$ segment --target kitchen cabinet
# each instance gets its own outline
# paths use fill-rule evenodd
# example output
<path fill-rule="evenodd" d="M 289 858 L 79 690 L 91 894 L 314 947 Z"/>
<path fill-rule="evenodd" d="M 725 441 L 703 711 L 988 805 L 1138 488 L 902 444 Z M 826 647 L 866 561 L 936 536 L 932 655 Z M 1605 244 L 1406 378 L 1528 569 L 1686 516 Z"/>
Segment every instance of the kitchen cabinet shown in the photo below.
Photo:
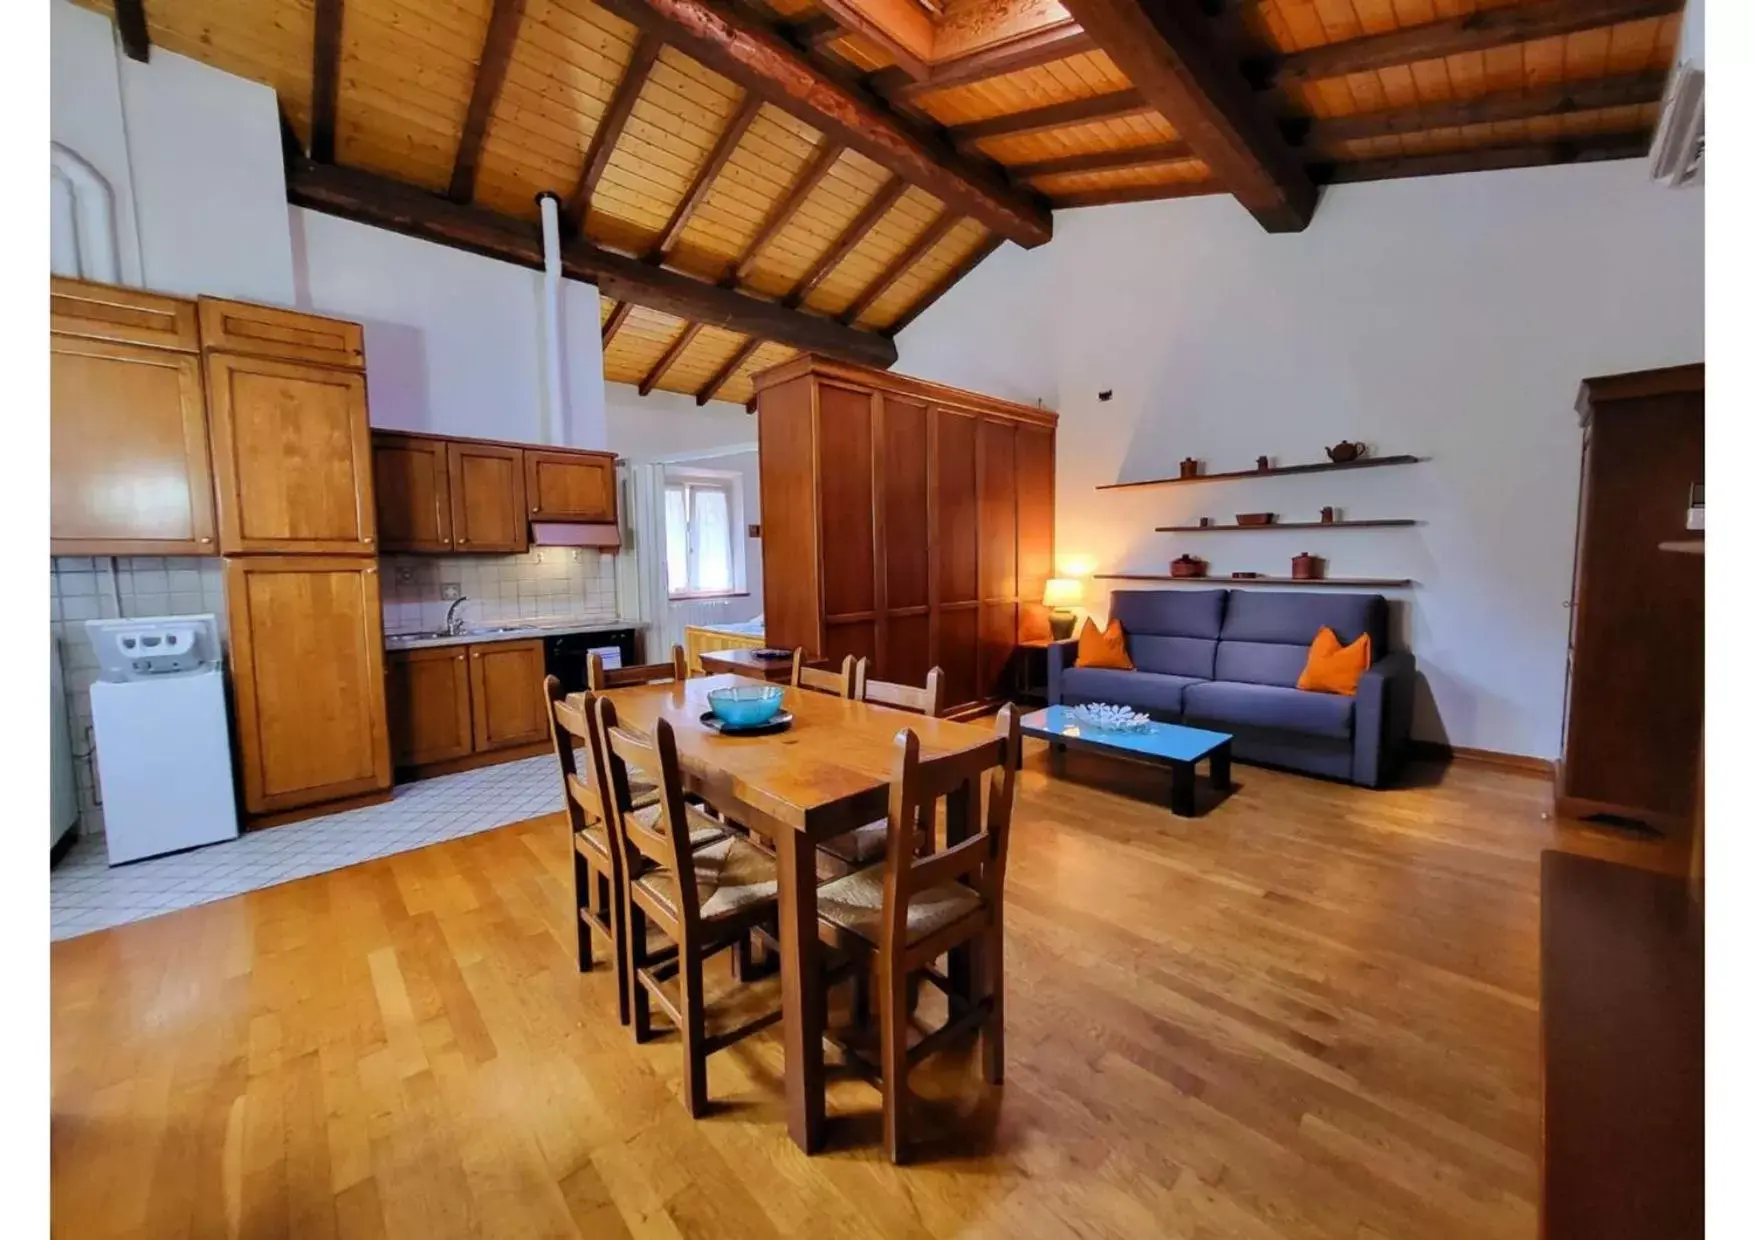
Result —
<path fill-rule="evenodd" d="M 522 448 L 482 442 L 453 440 L 446 443 L 454 545 L 457 551 L 491 553 L 522 553 L 528 549 L 528 519 L 525 509 L 525 479 Z"/>
<path fill-rule="evenodd" d="M 214 555 L 215 520 L 200 362 L 196 354 L 115 341 L 51 334 L 51 555 Z"/>
<path fill-rule="evenodd" d="M 534 521 L 564 521 L 614 524 L 617 518 L 615 459 L 614 455 L 526 448 L 523 453 L 529 517 Z"/>
<path fill-rule="evenodd" d="M 470 680 L 474 747 L 479 752 L 527 744 L 548 738 L 549 730 L 542 690 L 545 673 L 543 641 L 537 640 L 473 644 L 469 649 Z"/>
<path fill-rule="evenodd" d="M 371 448 L 364 376 L 358 373 L 298 362 L 210 353 L 205 360 L 221 551 L 228 554 L 285 553 L 373 555 L 376 551 Z"/>
<path fill-rule="evenodd" d="M 196 302 L 145 291 L 61 277 L 50 278 L 50 331 L 58 336 L 74 336 L 190 353 L 200 349 Z"/>
<path fill-rule="evenodd" d="M 453 550 L 449 465 L 446 440 L 387 432 L 373 432 L 373 470 L 379 545 L 383 552 L 439 552 Z"/>
<path fill-rule="evenodd" d="M 386 656 L 386 699 L 393 763 L 400 769 L 463 758 L 474 751 L 469 658 L 466 646 L 446 646 L 394 652 Z"/>
<path fill-rule="evenodd" d="M 365 363 L 363 329 L 359 324 L 280 308 L 212 298 L 201 298 L 198 303 L 202 347 L 228 353 L 308 363 L 363 371 Z"/>
<path fill-rule="evenodd" d="M 258 556 L 225 561 L 229 656 L 235 707 L 236 755 L 241 770 L 246 813 L 261 815 L 389 789 L 391 773 L 385 702 L 380 584 L 376 562 L 355 557 Z"/>

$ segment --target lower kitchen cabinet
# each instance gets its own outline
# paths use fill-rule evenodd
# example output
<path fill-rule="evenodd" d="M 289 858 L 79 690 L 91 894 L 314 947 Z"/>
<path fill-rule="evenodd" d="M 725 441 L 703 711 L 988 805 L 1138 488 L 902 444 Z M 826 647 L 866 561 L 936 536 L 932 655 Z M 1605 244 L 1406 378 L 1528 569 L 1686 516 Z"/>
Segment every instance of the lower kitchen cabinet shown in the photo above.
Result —
<path fill-rule="evenodd" d="M 543 641 L 539 640 L 475 644 L 469 648 L 470 680 L 474 744 L 478 752 L 528 744 L 548 738 L 549 730 L 542 690 L 545 673 Z"/>
<path fill-rule="evenodd" d="M 470 686 L 470 661 L 465 646 L 446 646 L 389 653 L 386 659 L 386 699 L 394 764 L 398 769 L 448 761 L 468 756 L 474 749 Z"/>
<path fill-rule="evenodd" d="M 380 585 L 376 562 L 355 557 L 277 556 L 225 559 L 230 659 L 236 718 L 236 755 L 241 769 L 246 813 L 262 815 L 385 790 L 392 782 L 385 703 Z"/>

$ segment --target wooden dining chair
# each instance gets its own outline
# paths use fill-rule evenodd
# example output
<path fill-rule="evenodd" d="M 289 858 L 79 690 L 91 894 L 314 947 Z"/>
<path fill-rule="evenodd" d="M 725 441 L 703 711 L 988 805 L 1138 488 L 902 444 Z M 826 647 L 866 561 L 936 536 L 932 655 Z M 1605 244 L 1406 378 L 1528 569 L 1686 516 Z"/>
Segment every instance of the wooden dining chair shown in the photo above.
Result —
<path fill-rule="evenodd" d="M 684 1101 L 691 1116 L 700 1117 L 707 1105 L 707 1057 L 777 1022 L 783 1013 L 779 1005 L 731 1028 L 718 1028 L 705 1000 L 702 965 L 714 953 L 743 944 L 756 931 L 776 948 L 778 875 L 774 859 L 737 834 L 724 834 L 718 823 L 684 800 L 674 734 L 668 720 L 658 719 L 650 739 L 618 726 L 613 701 L 601 697 L 596 700 L 597 730 L 605 758 L 605 809 L 625 861 L 629 920 L 624 941 L 632 990 L 632 1024 L 636 1042 L 651 1037 L 651 1004 L 656 1001 L 680 1032 L 685 1060 Z M 630 764 L 658 774 L 659 802 L 647 810 L 633 810 Z M 655 956 L 648 943 L 648 926 L 656 926 L 675 949 Z M 707 831 L 719 832 L 718 838 L 698 843 Z"/>
<path fill-rule="evenodd" d="M 879 1006 L 879 1060 L 874 1064 L 856 1048 L 848 1047 L 850 1063 L 876 1074 L 883 1095 L 885 1144 L 893 1162 L 905 1162 L 908 1155 L 908 1073 L 915 1064 L 968 1031 L 980 1030 L 984 1075 L 992 1085 L 1002 1082 L 1004 1053 L 1003 894 L 1008 837 L 1021 753 L 1021 732 L 1016 708 L 1006 705 L 997 717 L 995 742 L 975 750 L 923 761 L 914 731 L 898 733 L 889 802 L 887 854 L 883 865 L 867 867 L 817 889 L 819 924 L 826 943 L 853 956 L 847 971 L 861 982 L 870 968 Z M 943 990 L 950 1011 L 946 1022 L 909 1047 L 910 1012 L 909 981 L 919 975 Z M 956 798 L 946 807 L 963 816 L 972 833 L 925 857 L 917 855 L 914 838 L 922 823 L 930 823 L 939 799 Z M 931 965 L 940 956 L 967 945 L 975 950 L 974 995 L 963 993 Z"/>
<path fill-rule="evenodd" d="M 937 666 L 929 669 L 924 688 L 869 678 L 866 674 L 867 662 L 862 658 L 855 666 L 856 696 L 861 700 L 919 713 L 929 717 L 940 717 L 943 707 L 942 672 Z M 823 842 L 818 847 L 842 861 L 856 865 L 864 865 L 880 860 L 886 851 L 887 821 L 879 820 Z M 929 830 L 921 837 L 922 851 L 930 851 L 931 834 Z"/>
<path fill-rule="evenodd" d="M 686 655 L 681 645 L 673 645 L 670 661 L 610 669 L 604 667 L 601 657 L 594 652 L 587 656 L 587 684 L 589 689 L 600 692 L 604 690 L 671 680 L 680 681 L 687 680 L 689 673 Z"/>
<path fill-rule="evenodd" d="M 794 688 L 804 688 L 844 698 L 853 698 L 856 670 L 853 655 L 844 656 L 839 672 L 807 666 L 805 648 L 799 647 L 794 650 L 791 683 Z"/>

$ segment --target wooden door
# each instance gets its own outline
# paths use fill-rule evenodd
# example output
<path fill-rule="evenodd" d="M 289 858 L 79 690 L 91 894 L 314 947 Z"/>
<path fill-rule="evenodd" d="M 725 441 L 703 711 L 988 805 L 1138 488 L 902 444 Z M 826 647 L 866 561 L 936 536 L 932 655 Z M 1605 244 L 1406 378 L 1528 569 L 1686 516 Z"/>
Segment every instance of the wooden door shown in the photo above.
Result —
<path fill-rule="evenodd" d="M 820 507 L 823 632 L 822 655 L 837 663 L 848 654 L 869 658 L 876 654 L 876 587 L 873 498 L 873 396 L 872 392 L 823 382 L 818 391 L 818 490 Z"/>
<path fill-rule="evenodd" d="M 984 417 L 979 424 L 977 461 L 980 609 L 977 687 L 980 698 L 1002 697 L 1009 690 L 1009 664 L 1016 648 L 1017 622 L 1017 529 L 1016 424 Z"/>
<path fill-rule="evenodd" d="M 615 523 L 617 516 L 615 458 L 609 455 L 525 448 L 523 454 L 528 512 L 531 520 Z"/>
<path fill-rule="evenodd" d="M 453 550 L 447 446 L 445 440 L 383 432 L 373 433 L 373 472 L 379 545 L 382 551 L 436 552 Z"/>
<path fill-rule="evenodd" d="M 474 748 L 468 649 L 463 645 L 454 645 L 388 653 L 386 657 L 386 702 L 393 763 L 399 768 L 439 762 L 467 756 Z"/>
<path fill-rule="evenodd" d="M 929 502 L 928 412 L 925 404 L 886 393 L 882 396 L 877 472 L 880 484 L 881 535 L 879 539 L 881 602 L 879 621 L 879 645 L 874 674 L 896 682 L 922 686 L 933 663 L 931 636 L 931 506 Z"/>
<path fill-rule="evenodd" d="M 241 769 L 246 811 L 261 814 L 387 789 L 391 780 L 384 688 L 380 586 L 376 562 L 348 557 L 279 556 L 226 559 L 229 652 L 236 712 L 237 761 Z"/>
<path fill-rule="evenodd" d="M 946 707 L 969 703 L 978 699 L 978 658 L 980 606 L 977 449 L 978 418 L 941 407 L 932 408 L 933 440 L 931 491 L 933 513 L 934 661 L 944 673 Z"/>
<path fill-rule="evenodd" d="M 539 640 L 473 644 L 469 647 L 474 749 L 479 752 L 521 745 L 545 739 L 549 734 L 542 688 L 545 675 L 544 644 Z"/>
<path fill-rule="evenodd" d="M 1048 636 L 1050 609 L 1041 603 L 1047 582 L 1054 573 L 1055 432 L 1048 428 L 1019 424 L 1016 434 L 1017 544 L 1018 625 L 1021 632 L 1027 629 Z"/>
<path fill-rule="evenodd" d="M 50 330 L 57 335 L 82 337 L 194 353 L 200 345 L 195 302 L 124 287 L 99 284 L 70 278 L 51 278 L 50 305 Z"/>
<path fill-rule="evenodd" d="M 508 446 L 452 441 L 447 446 L 453 539 L 457 551 L 492 553 L 522 553 L 528 549 L 528 522 L 525 506 L 523 455 L 520 449 Z"/>
<path fill-rule="evenodd" d="M 371 445 L 364 377 L 357 373 L 297 363 L 210 353 L 206 361 L 221 548 L 226 553 L 376 554 Z"/>
<path fill-rule="evenodd" d="M 51 555 L 212 555 L 216 552 L 213 492 L 199 358 L 194 354 L 108 341 L 51 335 Z"/>
<path fill-rule="evenodd" d="M 229 353 L 362 370 L 365 364 L 363 330 L 359 324 L 280 308 L 212 298 L 199 299 L 201 339 L 204 348 Z"/>

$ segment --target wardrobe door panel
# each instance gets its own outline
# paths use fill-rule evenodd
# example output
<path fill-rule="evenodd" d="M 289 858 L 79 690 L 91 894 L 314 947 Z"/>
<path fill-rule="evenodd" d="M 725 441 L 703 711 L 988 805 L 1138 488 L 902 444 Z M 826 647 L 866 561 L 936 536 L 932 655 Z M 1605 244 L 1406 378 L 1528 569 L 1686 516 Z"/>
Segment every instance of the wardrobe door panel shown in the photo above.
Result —
<path fill-rule="evenodd" d="M 1047 580 L 1054 575 L 1054 431 L 1030 426 L 1019 426 L 1016 440 L 1018 588 L 1021 627 L 1027 615 L 1037 622 L 1039 628 L 1046 632 L 1048 609 L 1040 603 Z"/>
<path fill-rule="evenodd" d="M 823 429 L 818 438 L 824 616 L 870 615 L 876 606 L 873 540 L 873 512 L 872 395 L 866 392 L 824 383 L 819 388 L 818 422 Z"/>
<path fill-rule="evenodd" d="M 980 597 L 985 600 L 1015 600 L 1017 593 L 1017 503 L 1015 429 L 1012 423 L 983 418 L 978 431 L 979 547 Z"/>
<path fill-rule="evenodd" d="M 974 417 L 939 408 L 933 411 L 936 457 L 936 474 L 933 487 L 935 519 L 933 545 L 937 555 L 937 604 L 977 601 L 979 584 L 977 579 L 978 547 L 976 446 L 978 421 Z"/>
<path fill-rule="evenodd" d="M 893 613 L 886 617 L 882 647 L 873 674 L 884 680 L 924 687 L 926 675 L 933 663 L 930 641 L 931 617 L 923 610 L 898 615 Z"/>
<path fill-rule="evenodd" d="M 965 604 L 941 609 L 938 615 L 938 640 L 934 661 L 944 673 L 944 700 L 947 707 L 973 702 L 983 695 L 978 692 L 978 639 L 979 609 L 977 604 Z"/>
<path fill-rule="evenodd" d="M 927 409 L 923 404 L 885 395 L 883 407 L 882 476 L 884 548 L 885 606 L 888 611 L 926 606 L 929 601 L 929 549 Z"/>

